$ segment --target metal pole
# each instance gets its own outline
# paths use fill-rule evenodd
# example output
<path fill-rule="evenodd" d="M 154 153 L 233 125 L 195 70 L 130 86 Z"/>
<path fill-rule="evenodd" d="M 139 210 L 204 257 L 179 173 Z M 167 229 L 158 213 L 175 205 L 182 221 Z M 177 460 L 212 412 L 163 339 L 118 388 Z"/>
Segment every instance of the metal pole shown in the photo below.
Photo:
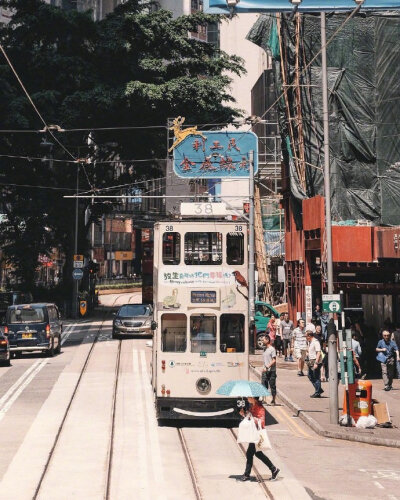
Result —
<path fill-rule="evenodd" d="M 79 284 L 79 280 L 74 280 L 73 285 L 72 304 L 72 308 L 73 318 L 76 319 L 78 318 L 78 309 L 77 305 L 78 305 L 77 301 Z M 78 227 L 79 221 L 79 200 L 77 197 L 75 207 L 75 232 L 74 251 L 75 255 L 78 254 L 78 231 L 79 225 Z M 79 191 L 79 162 L 77 165 L 76 189 L 77 196 Z"/>
<path fill-rule="evenodd" d="M 326 41 L 326 20 L 325 13 L 321 12 L 321 42 L 322 64 L 322 83 L 323 105 L 324 143 L 324 178 L 325 200 L 325 232 L 327 247 L 327 276 L 328 294 L 333 294 L 333 272 L 332 249 L 331 216 L 330 170 L 329 133 L 329 120 L 327 64 Z M 338 397 L 337 374 L 337 336 L 331 331 L 328 340 L 329 385 L 330 405 L 330 422 L 338 424 Z"/>
<path fill-rule="evenodd" d="M 249 155 L 249 209 L 249 246 L 248 269 L 249 275 L 248 284 L 249 282 L 248 301 L 249 331 L 253 333 L 255 310 L 255 258 L 254 221 L 255 217 L 254 210 L 254 152 L 250 150 Z M 255 336 L 253 337 L 251 350 L 254 352 L 255 346 Z"/>

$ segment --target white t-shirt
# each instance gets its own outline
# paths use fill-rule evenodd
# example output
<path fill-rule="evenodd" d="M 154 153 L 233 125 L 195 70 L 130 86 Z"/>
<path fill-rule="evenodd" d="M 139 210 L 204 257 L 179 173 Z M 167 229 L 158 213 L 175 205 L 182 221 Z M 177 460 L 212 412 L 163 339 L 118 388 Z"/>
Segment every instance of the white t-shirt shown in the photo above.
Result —
<path fill-rule="evenodd" d="M 310 360 L 315 360 L 317 357 L 317 353 L 321 351 L 321 349 L 320 342 L 315 338 L 313 338 L 310 343 L 308 349 L 308 355 Z"/>
<path fill-rule="evenodd" d="M 308 323 L 305 328 L 305 331 L 310 331 L 314 333 L 316 332 L 316 329 L 314 324 L 312 323 Z"/>

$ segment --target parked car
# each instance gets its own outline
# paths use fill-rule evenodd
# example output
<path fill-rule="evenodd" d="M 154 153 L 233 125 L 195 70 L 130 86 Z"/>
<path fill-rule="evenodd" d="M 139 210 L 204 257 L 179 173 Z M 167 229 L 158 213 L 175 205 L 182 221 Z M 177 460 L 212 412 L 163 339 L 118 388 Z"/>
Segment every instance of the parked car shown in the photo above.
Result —
<path fill-rule="evenodd" d="M 19 353 L 26 352 L 42 351 L 49 356 L 60 353 L 61 347 L 62 323 L 60 314 L 56 305 L 49 303 L 33 303 L 10 306 L 7 311 L 4 332 L 7 336 L 11 352 Z"/>
<path fill-rule="evenodd" d="M 10 354 L 9 343 L 7 337 L 1 334 L 0 335 L 0 361 L 7 366 L 10 366 Z"/>
<path fill-rule="evenodd" d="M 267 327 L 272 315 L 279 319 L 279 314 L 273 306 L 267 303 L 260 301 L 255 301 L 255 323 L 257 334 L 257 338 L 256 342 L 259 349 L 263 349 L 263 338 L 267 330 Z"/>
<path fill-rule="evenodd" d="M 153 310 L 151 305 L 147 304 L 126 304 L 120 307 L 113 320 L 112 337 L 115 338 L 122 334 L 147 335 L 152 335 L 152 320 Z"/>
<path fill-rule="evenodd" d="M 0 292 L 0 320 L 4 323 L 7 310 L 10 305 L 23 304 L 27 304 L 33 301 L 32 295 L 30 292 L 12 291 L 7 292 Z"/>

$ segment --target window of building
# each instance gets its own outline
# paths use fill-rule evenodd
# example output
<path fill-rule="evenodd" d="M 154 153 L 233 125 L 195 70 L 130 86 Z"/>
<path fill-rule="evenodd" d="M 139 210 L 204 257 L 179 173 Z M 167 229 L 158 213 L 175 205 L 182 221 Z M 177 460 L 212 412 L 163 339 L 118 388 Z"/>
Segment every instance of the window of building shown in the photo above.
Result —
<path fill-rule="evenodd" d="M 220 317 L 220 351 L 229 353 L 236 352 L 244 352 L 245 343 L 244 330 L 244 326 L 245 322 L 244 315 L 240 314 L 222 314 Z"/>
<path fill-rule="evenodd" d="M 163 251 L 162 255 L 163 259 L 163 264 L 172 265 L 176 265 L 180 263 L 180 233 L 174 232 L 168 232 L 163 234 Z"/>
<path fill-rule="evenodd" d="M 200 233 L 185 233 L 185 264 L 190 265 L 218 265 L 222 264 L 222 234 L 214 232 L 204 232 Z"/>
<path fill-rule="evenodd" d="M 218 49 L 220 48 L 220 34 L 219 25 L 216 21 L 212 23 L 208 23 L 207 28 L 207 42 L 213 45 Z"/>
<path fill-rule="evenodd" d="M 191 352 L 196 353 L 206 352 L 207 353 L 216 353 L 216 316 L 204 314 L 192 315 L 190 318 L 191 348 Z"/>
<path fill-rule="evenodd" d="M 186 352 L 187 338 L 186 332 L 187 328 L 187 318 L 185 314 L 171 314 L 163 314 L 161 320 L 161 350 L 164 352 Z"/>
<path fill-rule="evenodd" d="M 244 237 L 243 233 L 231 232 L 227 234 L 226 242 L 227 256 L 227 264 L 234 265 L 242 265 L 244 262 Z"/>

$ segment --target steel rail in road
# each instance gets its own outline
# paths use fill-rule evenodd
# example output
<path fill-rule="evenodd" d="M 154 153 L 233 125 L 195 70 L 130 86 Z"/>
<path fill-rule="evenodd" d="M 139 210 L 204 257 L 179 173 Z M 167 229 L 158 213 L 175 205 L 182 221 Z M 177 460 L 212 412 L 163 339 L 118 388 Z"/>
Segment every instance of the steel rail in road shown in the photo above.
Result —
<path fill-rule="evenodd" d="M 101 332 L 108 317 L 105 315 L 96 333 L 96 335 L 87 355 L 69 402 L 67 406 L 60 424 L 47 460 L 32 499 L 37 500 L 40 493 L 41 487 L 45 478 L 64 427 L 67 418 L 83 377 L 85 373 L 96 344 L 97 344 Z M 111 476 L 110 468 L 112 463 L 115 413 L 116 397 L 116 390 L 118 386 L 117 380 L 114 384 L 112 418 L 112 430 L 110 438 L 108 456 L 107 487 L 103 498 L 108 498 L 109 490 L 109 480 Z M 115 371 L 118 379 L 121 347 L 121 340 L 119 340 L 116 367 Z M 113 307 L 118 298 L 117 296 L 112 306 Z"/>
<path fill-rule="evenodd" d="M 263 491 L 266 497 L 270 499 L 270 500 L 274 500 L 274 498 L 272 494 L 269 490 L 266 484 L 264 479 L 254 464 L 253 465 L 252 470 L 253 470 L 257 479 L 257 481 L 259 485 Z M 228 431 L 231 436 L 232 437 L 244 456 L 245 458 L 246 456 L 246 451 L 243 445 L 244 444 L 241 444 L 237 443 L 237 437 L 235 433 L 231 427 Z"/>
<path fill-rule="evenodd" d="M 195 470 L 193 463 L 187 444 L 182 428 L 177 428 L 178 435 L 189 471 L 196 499 L 198 500 L 202 500 L 203 498 L 201 491 L 199 487 L 197 476 Z"/>

